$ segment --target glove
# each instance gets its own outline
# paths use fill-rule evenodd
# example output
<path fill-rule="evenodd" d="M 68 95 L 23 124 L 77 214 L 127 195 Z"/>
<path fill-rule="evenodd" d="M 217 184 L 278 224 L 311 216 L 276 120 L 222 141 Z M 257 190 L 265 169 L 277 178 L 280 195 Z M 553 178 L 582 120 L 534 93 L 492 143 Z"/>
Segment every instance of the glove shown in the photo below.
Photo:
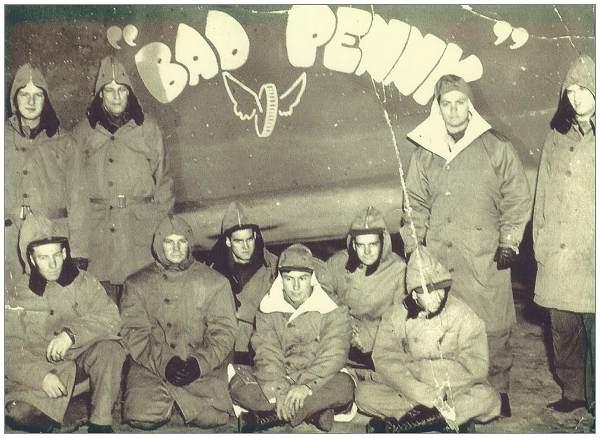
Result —
<path fill-rule="evenodd" d="M 517 255 L 513 249 L 509 247 L 499 246 L 496 252 L 493 260 L 497 262 L 497 270 L 504 270 L 509 268 L 515 259 Z"/>
<path fill-rule="evenodd" d="M 177 372 L 184 369 L 186 365 L 186 361 L 185 361 L 178 356 L 175 356 L 169 360 L 165 368 L 165 376 L 168 382 L 174 385 L 178 386 Z"/>
<path fill-rule="evenodd" d="M 76 258 L 72 258 L 72 260 L 74 264 L 78 269 L 82 270 L 87 271 L 89 262 L 89 259 L 85 258 L 75 257 Z"/>
<path fill-rule="evenodd" d="M 176 386 L 183 386 L 187 385 L 191 383 L 200 377 L 201 373 L 198 362 L 195 358 L 191 357 L 184 362 L 184 369 L 180 369 L 175 372 L 175 377 L 174 381 Z"/>

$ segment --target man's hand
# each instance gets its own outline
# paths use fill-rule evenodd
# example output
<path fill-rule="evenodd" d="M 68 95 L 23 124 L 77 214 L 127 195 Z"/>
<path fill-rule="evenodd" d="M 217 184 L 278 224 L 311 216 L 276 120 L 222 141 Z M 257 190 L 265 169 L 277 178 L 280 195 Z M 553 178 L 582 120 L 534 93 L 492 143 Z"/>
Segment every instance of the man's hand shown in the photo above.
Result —
<path fill-rule="evenodd" d="M 60 380 L 58 376 L 53 373 L 48 373 L 44 378 L 42 382 L 42 389 L 46 394 L 49 397 L 53 399 L 59 398 L 67 395 L 67 391 L 64 385 Z"/>
<path fill-rule="evenodd" d="M 63 331 L 54 337 L 50 342 L 47 348 L 47 360 L 51 362 L 55 362 L 62 361 L 65 355 L 74 343 L 67 333 Z"/>
<path fill-rule="evenodd" d="M 510 268 L 517 255 L 517 253 L 512 248 L 503 246 L 498 246 L 498 247 L 493 260 L 497 262 L 497 270 L 504 270 Z"/>
<path fill-rule="evenodd" d="M 185 362 L 183 368 L 179 369 L 175 371 L 174 382 L 173 384 L 177 386 L 185 386 L 191 383 L 200 377 L 201 373 L 198 362 L 194 357 L 189 357 Z"/>
<path fill-rule="evenodd" d="M 360 330 L 357 325 L 353 322 L 352 325 L 352 334 L 351 345 L 359 349 L 361 352 L 365 352 L 366 348 L 362 341 L 361 342 L 360 334 Z"/>
<path fill-rule="evenodd" d="M 295 384 L 296 385 L 291 386 L 282 404 L 280 414 L 280 402 L 277 403 L 277 413 L 279 418 L 288 421 L 292 420 L 296 415 L 299 410 L 303 407 L 305 399 L 310 395 L 312 395 L 312 391 L 308 386 Z"/>
<path fill-rule="evenodd" d="M 168 362 L 165 368 L 165 375 L 168 382 L 174 385 L 179 386 L 176 377 L 177 373 L 185 368 L 186 362 L 178 356 L 173 356 Z"/>

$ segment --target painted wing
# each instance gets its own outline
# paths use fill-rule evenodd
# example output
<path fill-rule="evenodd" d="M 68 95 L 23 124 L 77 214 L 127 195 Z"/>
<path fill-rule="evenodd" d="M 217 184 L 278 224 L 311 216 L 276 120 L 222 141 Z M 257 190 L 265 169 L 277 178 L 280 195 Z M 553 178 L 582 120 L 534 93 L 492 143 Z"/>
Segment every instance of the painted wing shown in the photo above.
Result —
<path fill-rule="evenodd" d="M 306 87 L 306 83 L 307 79 L 306 72 L 303 72 L 298 78 L 292 85 L 292 86 L 281 95 L 279 101 L 279 108 L 278 112 L 280 116 L 288 117 L 292 115 L 294 109 L 299 103 L 302 97 Z"/>
<path fill-rule="evenodd" d="M 222 74 L 226 91 L 233 105 L 234 114 L 242 120 L 251 120 L 256 115 L 256 111 L 262 112 L 262 107 L 256 93 L 244 84 L 234 77 L 228 72 L 223 72 Z"/>

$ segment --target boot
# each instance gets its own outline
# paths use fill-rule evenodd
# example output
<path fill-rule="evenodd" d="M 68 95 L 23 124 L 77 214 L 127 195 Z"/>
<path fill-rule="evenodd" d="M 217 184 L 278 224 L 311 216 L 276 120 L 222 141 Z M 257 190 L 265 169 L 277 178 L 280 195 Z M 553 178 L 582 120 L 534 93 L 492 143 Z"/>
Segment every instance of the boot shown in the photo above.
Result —
<path fill-rule="evenodd" d="M 436 431 L 441 432 L 447 425 L 447 424 L 444 418 L 436 408 L 428 408 L 422 405 L 418 405 L 398 420 L 392 419 L 386 419 L 385 424 L 386 422 L 385 433 L 412 433 L 431 432 Z"/>
<path fill-rule="evenodd" d="M 511 408 L 509 398 L 507 393 L 500 393 L 501 401 L 501 410 L 500 415 L 503 417 L 507 417 L 505 418 L 511 417 Z"/>
<path fill-rule="evenodd" d="M 251 412 L 245 412 L 240 415 L 240 424 L 239 428 L 241 433 L 251 433 L 260 431 L 286 424 L 285 420 L 278 419 L 276 411 Z"/>
<path fill-rule="evenodd" d="M 114 433 L 114 431 L 111 425 L 98 425 L 93 423 L 89 423 L 87 432 L 90 433 Z"/>
<path fill-rule="evenodd" d="M 366 433 L 385 433 L 386 431 L 386 423 L 392 419 L 387 418 L 383 419 L 378 417 L 373 417 L 369 422 L 366 427 Z"/>
<path fill-rule="evenodd" d="M 470 420 L 460 425 L 459 424 L 459 429 L 457 433 L 475 433 L 475 423 L 472 421 L 474 420 Z M 455 433 L 454 429 L 453 431 L 449 426 L 447 426 L 441 431 L 444 433 Z"/>
<path fill-rule="evenodd" d="M 566 413 L 571 412 L 579 408 L 586 407 L 586 400 L 573 400 L 566 398 L 561 398 L 560 400 L 548 404 L 547 407 L 559 412 Z"/>
<path fill-rule="evenodd" d="M 325 432 L 329 432 L 333 428 L 334 418 L 334 410 L 330 408 L 317 412 L 305 420 L 316 426 L 320 430 Z"/>

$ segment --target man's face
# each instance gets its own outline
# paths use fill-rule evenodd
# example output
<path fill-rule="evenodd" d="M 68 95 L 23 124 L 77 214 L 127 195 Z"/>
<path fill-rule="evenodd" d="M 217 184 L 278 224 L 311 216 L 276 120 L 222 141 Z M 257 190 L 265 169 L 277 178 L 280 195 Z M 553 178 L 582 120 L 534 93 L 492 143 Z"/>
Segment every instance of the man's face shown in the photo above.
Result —
<path fill-rule="evenodd" d="M 438 289 L 425 293 L 418 293 L 414 290 L 412 293 L 413 298 L 420 307 L 428 313 L 434 313 L 438 311 L 443 300 L 445 292 L 444 289 Z"/>
<path fill-rule="evenodd" d="M 367 266 L 371 266 L 378 260 L 381 250 L 381 242 L 378 234 L 362 234 L 364 235 L 359 235 L 354 238 L 353 246 L 361 263 Z"/>
<path fill-rule="evenodd" d="M 311 281 L 312 273 L 301 271 L 290 271 L 288 272 L 282 272 L 281 274 L 283 281 L 283 288 L 284 294 L 287 299 L 293 306 L 297 308 L 307 300 L 312 293 L 312 288 Z"/>
<path fill-rule="evenodd" d="M 595 100 L 593 95 L 590 90 L 575 84 L 568 87 L 567 90 L 567 96 L 577 116 L 582 117 L 591 117 L 595 111 Z"/>
<path fill-rule="evenodd" d="M 170 262 L 174 264 L 178 264 L 184 261 L 188 256 L 189 247 L 189 243 L 187 239 L 182 235 L 175 234 L 171 234 L 163 240 L 163 249 L 166 259 Z"/>
<path fill-rule="evenodd" d="M 460 130 L 468 124 L 469 112 L 469 99 L 465 94 L 457 90 L 452 90 L 442 95 L 439 102 L 441 113 L 447 128 L 450 132 L 455 132 L 455 130 Z"/>
<path fill-rule="evenodd" d="M 255 250 L 256 240 L 256 233 L 250 228 L 234 231 L 231 236 L 226 238 L 226 245 L 231 249 L 234 261 L 237 263 L 245 264 L 249 263 Z"/>
<path fill-rule="evenodd" d="M 42 89 L 36 86 L 30 81 L 26 85 L 26 86 L 20 89 L 17 94 L 17 107 L 22 118 L 29 121 L 39 122 L 44 104 L 44 93 Z"/>
<path fill-rule="evenodd" d="M 100 95 L 103 100 L 103 104 L 106 110 L 110 112 L 114 116 L 120 116 L 125 111 L 128 102 L 129 90 L 125 85 L 119 84 L 113 81 L 105 85 L 101 91 Z"/>
<path fill-rule="evenodd" d="M 66 259 L 66 250 L 58 243 L 49 243 L 36 246 L 33 248 L 32 257 L 33 262 L 42 276 L 48 281 L 56 281 L 59 277 L 61 273 L 64 260 Z"/>

